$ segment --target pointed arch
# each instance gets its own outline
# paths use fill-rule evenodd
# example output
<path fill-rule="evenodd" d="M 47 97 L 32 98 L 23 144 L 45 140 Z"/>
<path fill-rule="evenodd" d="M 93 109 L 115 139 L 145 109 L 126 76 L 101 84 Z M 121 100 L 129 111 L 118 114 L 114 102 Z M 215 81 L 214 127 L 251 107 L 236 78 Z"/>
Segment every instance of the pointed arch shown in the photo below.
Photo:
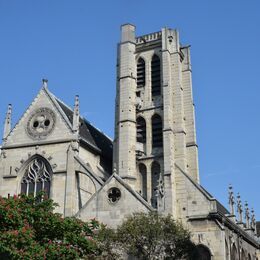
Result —
<path fill-rule="evenodd" d="M 248 260 L 252 260 L 251 256 L 248 252 Z"/>
<path fill-rule="evenodd" d="M 238 252 L 234 243 L 231 248 L 231 260 L 237 260 L 238 258 Z"/>
<path fill-rule="evenodd" d="M 198 259 L 203 260 L 211 260 L 211 253 L 208 247 L 204 245 L 201 244 L 197 246 L 198 257 L 199 255 Z"/>
<path fill-rule="evenodd" d="M 161 168 L 159 163 L 156 161 L 154 161 L 151 166 L 151 172 L 152 176 L 151 181 L 152 182 L 151 185 L 152 190 L 151 205 L 155 208 L 159 207 L 158 206 L 157 199 L 158 186 L 161 172 Z"/>
<path fill-rule="evenodd" d="M 152 97 L 161 95 L 161 64 L 160 59 L 155 53 L 152 58 L 151 65 L 151 77 Z"/>
<path fill-rule="evenodd" d="M 34 155 L 36 156 L 31 157 L 26 164 L 24 168 L 23 175 L 21 182 L 21 194 L 25 194 L 27 195 L 31 194 L 34 196 L 41 191 L 45 191 L 46 195 L 50 198 L 50 192 L 52 176 L 53 173 L 50 165 L 46 159 L 39 155 Z"/>
<path fill-rule="evenodd" d="M 241 260 L 246 260 L 246 254 L 244 250 L 245 249 L 242 249 L 241 256 Z"/>
<path fill-rule="evenodd" d="M 140 163 L 139 166 L 140 179 L 141 185 L 140 184 L 141 188 L 141 194 L 146 201 L 147 199 L 147 170 L 146 166 L 142 163 Z"/>
<path fill-rule="evenodd" d="M 145 63 L 144 59 L 140 57 L 137 62 L 137 85 L 138 89 L 140 87 L 144 87 L 146 82 L 145 79 L 146 75 L 145 68 Z"/>
<path fill-rule="evenodd" d="M 153 148 L 157 147 L 161 147 L 163 146 L 163 142 L 162 121 L 161 117 L 157 114 L 154 114 L 152 118 L 152 146 Z"/>

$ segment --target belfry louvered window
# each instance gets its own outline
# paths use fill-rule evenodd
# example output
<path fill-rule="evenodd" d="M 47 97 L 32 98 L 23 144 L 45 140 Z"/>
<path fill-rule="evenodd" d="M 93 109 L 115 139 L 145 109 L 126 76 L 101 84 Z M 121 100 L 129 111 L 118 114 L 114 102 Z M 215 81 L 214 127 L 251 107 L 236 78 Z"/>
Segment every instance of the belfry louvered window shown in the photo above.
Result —
<path fill-rule="evenodd" d="M 152 92 L 152 96 L 156 96 L 161 95 L 161 73 L 160 58 L 156 55 L 154 55 L 152 59 L 151 66 L 151 74 Z"/>
<path fill-rule="evenodd" d="M 152 146 L 153 148 L 158 147 L 162 147 L 163 145 L 163 141 L 162 124 L 162 120 L 160 116 L 156 114 L 152 118 Z"/>
<path fill-rule="evenodd" d="M 145 61 L 141 58 L 139 58 L 137 62 L 137 87 L 144 87 L 145 85 Z"/>
<path fill-rule="evenodd" d="M 137 142 L 144 143 L 146 143 L 146 124 L 145 120 L 141 117 L 138 117 L 136 121 L 137 133 Z"/>
<path fill-rule="evenodd" d="M 21 186 L 21 193 L 27 195 L 31 194 L 34 196 L 41 191 L 44 191 L 49 198 L 50 194 L 51 174 L 51 172 L 50 168 L 41 157 L 36 157 L 27 165 L 23 179 L 22 177 Z"/>

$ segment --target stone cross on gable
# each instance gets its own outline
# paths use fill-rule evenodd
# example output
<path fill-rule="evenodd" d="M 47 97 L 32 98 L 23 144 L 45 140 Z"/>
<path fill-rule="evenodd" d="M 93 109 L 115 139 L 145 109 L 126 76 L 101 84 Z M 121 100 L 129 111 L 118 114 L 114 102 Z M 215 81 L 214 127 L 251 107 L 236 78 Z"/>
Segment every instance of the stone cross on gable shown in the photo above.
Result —
<path fill-rule="evenodd" d="M 248 203 L 246 201 L 245 204 L 245 214 L 246 224 L 246 228 L 250 228 L 250 212 L 248 207 Z"/>
<path fill-rule="evenodd" d="M 240 195 L 238 192 L 237 199 L 237 210 L 239 219 L 239 223 L 242 223 L 243 221 L 243 209 Z"/>
<path fill-rule="evenodd" d="M 234 206 L 235 202 L 233 190 L 232 186 L 230 184 L 229 189 L 229 199 L 230 213 L 233 217 L 234 214 Z"/>

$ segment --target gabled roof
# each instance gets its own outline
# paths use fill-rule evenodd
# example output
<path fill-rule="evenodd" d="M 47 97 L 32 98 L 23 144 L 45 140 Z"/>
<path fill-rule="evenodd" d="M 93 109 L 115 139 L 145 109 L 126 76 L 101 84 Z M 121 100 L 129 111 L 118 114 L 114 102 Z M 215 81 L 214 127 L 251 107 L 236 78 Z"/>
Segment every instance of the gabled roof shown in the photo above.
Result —
<path fill-rule="evenodd" d="M 80 124 L 79 133 L 80 139 L 84 142 L 91 148 L 105 157 L 112 160 L 113 148 L 113 144 L 111 139 L 99 130 L 93 126 L 90 122 L 85 119 L 84 117 L 80 116 L 80 120 L 79 118 Z M 70 123 L 72 126 L 73 120 L 73 110 L 67 105 L 59 99 L 52 94 L 55 99 L 55 100 L 63 112 Z"/>
<path fill-rule="evenodd" d="M 91 202 L 93 200 L 102 192 L 106 185 L 107 185 L 111 182 L 113 178 L 115 179 L 129 192 L 142 204 L 150 211 L 155 211 L 155 210 L 144 198 L 122 179 L 118 174 L 114 173 L 107 179 L 107 180 L 101 188 L 95 193 L 92 196 L 83 206 L 76 214 L 76 217 L 80 215 L 82 211 L 86 210 L 85 209 Z"/>

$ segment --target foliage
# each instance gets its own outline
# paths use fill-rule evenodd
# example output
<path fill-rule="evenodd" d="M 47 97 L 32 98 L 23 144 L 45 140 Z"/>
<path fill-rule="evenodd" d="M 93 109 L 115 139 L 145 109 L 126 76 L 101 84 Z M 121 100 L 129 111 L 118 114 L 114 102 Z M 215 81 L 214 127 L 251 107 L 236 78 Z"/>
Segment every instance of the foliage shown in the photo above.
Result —
<path fill-rule="evenodd" d="M 121 258 L 119 257 L 123 254 L 121 245 L 119 245 L 116 230 L 111 229 L 104 225 L 101 225 L 101 227 L 98 233 L 97 241 L 99 249 L 101 253 L 98 259 L 113 260 L 117 260 Z"/>
<path fill-rule="evenodd" d="M 75 218 L 63 218 L 60 214 L 52 212 L 57 205 L 51 200 L 43 197 L 43 194 L 39 194 L 36 198 L 23 195 L 6 198 L 0 198 L 0 259 L 70 259 L 103 259 L 110 260 L 126 258 L 126 253 L 140 259 L 191 259 L 191 255 L 195 252 L 193 243 L 190 240 L 190 234 L 181 224 L 173 220 L 171 216 L 163 216 L 156 213 L 144 214 L 146 213 L 136 213 L 126 219 L 116 230 L 110 229 L 94 220 L 87 223 Z"/>
<path fill-rule="evenodd" d="M 57 205 L 51 200 L 43 197 L 43 194 L 39 194 L 36 198 L 24 195 L 5 198 L 0 198 L 0 258 L 3 259 L 66 259 L 92 259 L 101 252 L 97 246 L 96 239 L 96 232 L 100 227 L 99 223 L 92 219 L 88 224 L 76 218 L 62 218 L 60 214 L 52 212 Z"/>
<path fill-rule="evenodd" d="M 144 214 L 146 213 L 135 213 L 123 222 L 115 231 L 104 229 L 103 234 L 103 241 L 106 241 L 105 246 L 109 248 L 111 253 L 110 256 L 117 250 L 117 252 L 125 252 L 139 259 L 172 259 L 170 260 L 179 259 L 194 259 L 194 255 L 196 251 L 195 246 L 190 239 L 190 233 L 179 223 L 173 220 L 172 216 L 163 216 L 156 213 Z M 113 258 L 106 258 L 109 259 L 118 259 L 118 257 Z"/>

